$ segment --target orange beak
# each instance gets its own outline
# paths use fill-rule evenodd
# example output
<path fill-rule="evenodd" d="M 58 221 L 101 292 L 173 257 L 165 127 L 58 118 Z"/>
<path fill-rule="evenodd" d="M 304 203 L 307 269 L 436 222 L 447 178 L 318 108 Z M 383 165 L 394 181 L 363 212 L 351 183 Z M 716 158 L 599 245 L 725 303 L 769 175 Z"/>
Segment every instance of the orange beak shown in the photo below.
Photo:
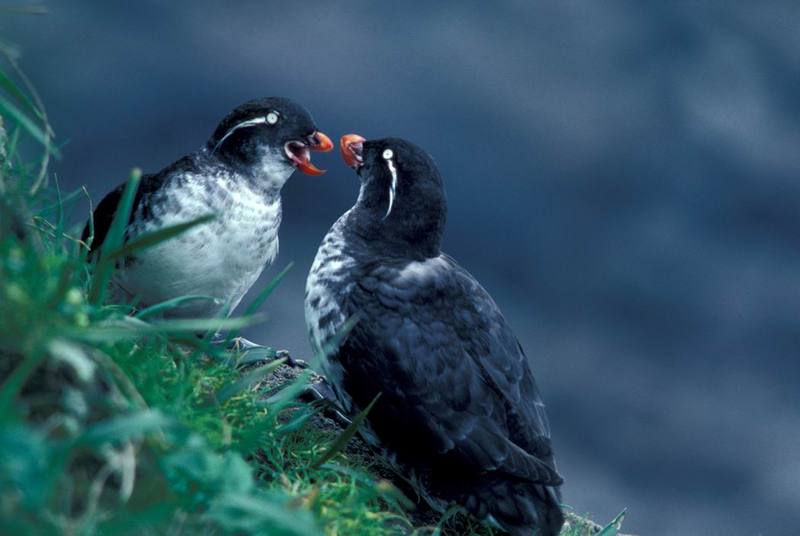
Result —
<path fill-rule="evenodd" d="M 348 134 L 341 137 L 340 142 L 340 151 L 343 159 L 347 166 L 356 169 L 362 165 L 363 165 L 363 157 L 362 153 L 363 149 L 363 143 L 367 140 L 363 137 L 356 134 Z"/>
<path fill-rule="evenodd" d="M 286 154 L 299 170 L 309 175 L 318 176 L 324 174 L 325 170 L 319 169 L 311 162 L 310 155 L 310 151 L 327 152 L 333 149 L 333 144 L 329 137 L 317 130 L 309 139 L 309 144 L 297 141 L 290 141 L 285 146 Z"/>
<path fill-rule="evenodd" d="M 317 151 L 324 152 L 328 152 L 332 150 L 334 146 L 330 138 L 326 135 L 320 131 L 316 131 L 312 137 L 312 139 L 316 141 L 316 144 L 310 146 L 312 150 Z"/>

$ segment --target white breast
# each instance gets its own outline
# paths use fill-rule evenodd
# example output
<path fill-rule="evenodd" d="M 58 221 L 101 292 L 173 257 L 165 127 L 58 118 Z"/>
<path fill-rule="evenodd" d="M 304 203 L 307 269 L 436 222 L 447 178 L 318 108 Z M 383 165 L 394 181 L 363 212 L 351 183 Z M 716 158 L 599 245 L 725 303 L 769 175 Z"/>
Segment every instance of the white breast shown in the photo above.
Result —
<path fill-rule="evenodd" d="M 118 273 L 116 282 L 130 296 L 140 295 L 141 305 L 149 305 L 183 295 L 196 294 L 211 296 L 217 299 L 219 303 L 199 302 L 175 312 L 178 316 L 207 316 L 215 314 L 225 306 L 231 312 L 258 277 L 265 266 L 273 261 L 278 251 L 278 232 L 281 216 L 280 196 L 269 199 L 243 181 L 233 181 L 225 177 L 208 178 L 188 176 L 185 181 L 166 194 L 173 205 L 155 221 L 141 225 L 137 233 L 147 232 L 188 221 L 209 213 L 217 213 L 217 218 L 213 221 L 193 228 L 179 236 L 157 245 L 135 256 L 134 260 Z"/>

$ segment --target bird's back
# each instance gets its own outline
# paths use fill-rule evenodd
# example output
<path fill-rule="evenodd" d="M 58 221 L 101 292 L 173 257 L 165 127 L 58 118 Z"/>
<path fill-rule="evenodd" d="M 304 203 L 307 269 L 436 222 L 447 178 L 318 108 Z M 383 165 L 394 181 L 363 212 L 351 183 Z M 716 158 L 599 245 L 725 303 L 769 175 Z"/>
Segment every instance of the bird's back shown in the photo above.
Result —
<path fill-rule="evenodd" d="M 158 172 L 153 174 L 146 174 L 142 176 L 134 198 L 127 224 L 131 225 L 137 218 L 146 218 L 150 216 L 147 210 L 150 204 L 150 197 L 161 189 L 166 181 L 171 177 L 177 176 L 181 171 L 187 171 L 194 168 L 194 156 L 190 155 L 179 160 Z M 123 183 L 107 194 L 95 208 L 92 214 L 92 221 L 85 224 L 82 234 L 82 241 L 87 242 L 91 237 L 90 253 L 95 254 L 104 244 L 127 183 Z"/>
<path fill-rule="evenodd" d="M 492 298 L 468 272 L 446 256 L 414 261 L 386 258 L 380 261 L 366 252 L 349 269 L 357 278 L 336 290 L 336 309 L 340 319 L 359 314 L 360 319 L 329 361 L 341 369 L 338 390 L 352 399 L 354 409 L 362 409 L 381 393 L 369 417 L 370 431 L 406 468 L 413 468 L 423 493 L 427 493 L 432 503 L 456 501 L 480 517 L 490 518 L 512 533 L 542 526 L 543 534 L 555 534 L 564 520 L 557 502 L 561 479 L 555 470 L 549 427 L 539 391 L 520 345 Z"/>

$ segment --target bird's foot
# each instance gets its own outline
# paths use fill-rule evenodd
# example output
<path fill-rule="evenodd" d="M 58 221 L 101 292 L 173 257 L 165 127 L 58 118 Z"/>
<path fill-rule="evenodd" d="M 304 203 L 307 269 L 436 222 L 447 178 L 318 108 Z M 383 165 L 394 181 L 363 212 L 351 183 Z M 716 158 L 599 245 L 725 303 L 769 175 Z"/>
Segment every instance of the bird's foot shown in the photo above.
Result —
<path fill-rule="evenodd" d="M 288 350 L 276 350 L 272 348 L 258 345 L 242 347 L 239 351 L 233 344 L 230 349 L 239 353 L 237 364 L 240 366 L 246 366 L 259 365 L 273 362 L 280 359 L 284 360 L 284 364 L 290 367 L 303 370 L 311 367 L 305 360 L 293 358 Z"/>
<path fill-rule="evenodd" d="M 324 405 L 324 410 L 325 415 L 333 420 L 343 428 L 349 426 L 352 422 L 346 415 L 346 411 L 339 406 L 335 393 L 326 380 L 322 379 L 321 381 L 307 385 L 301 394 L 300 399 L 308 403 L 320 403 Z"/>
<path fill-rule="evenodd" d="M 305 360 L 293 358 L 288 350 L 278 350 L 275 354 L 275 359 L 284 359 L 287 365 L 293 368 L 307 369 L 311 367 Z"/>
<path fill-rule="evenodd" d="M 228 349 L 235 352 L 247 353 L 252 350 L 269 349 L 268 347 L 255 343 L 243 337 L 236 337 L 229 342 Z M 293 358 L 288 350 L 275 350 L 273 359 L 265 359 L 263 360 L 281 359 L 285 359 L 286 364 L 294 368 L 306 369 L 310 367 L 307 362 L 301 359 L 297 359 Z M 214 340 L 214 344 L 223 344 L 227 342 L 225 339 Z"/>

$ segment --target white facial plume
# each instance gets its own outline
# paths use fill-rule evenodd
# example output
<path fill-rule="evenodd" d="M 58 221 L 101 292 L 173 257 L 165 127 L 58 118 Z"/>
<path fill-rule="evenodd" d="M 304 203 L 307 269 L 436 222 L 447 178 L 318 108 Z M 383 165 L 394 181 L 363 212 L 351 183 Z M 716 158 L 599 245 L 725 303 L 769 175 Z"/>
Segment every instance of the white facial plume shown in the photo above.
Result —
<path fill-rule="evenodd" d="M 277 116 L 273 111 L 266 117 L 258 117 L 239 123 L 226 132 L 224 136 L 218 141 L 213 150 L 212 153 L 216 151 L 232 133 L 239 129 L 266 123 L 273 124 L 277 121 Z M 275 117 L 270 121 L 270 115 Z"/>
<path fill-rule="evenodd" d="M 397 172 L 393 160 L 393 151 L 390 149 L 386 149 L 382 154 L 382 156 L 387 163 L 388 168 L 392 176 L 389 192 L 389 202 L 386 214 L 384 215 L 383 219 L 386 219 L 389 215 L 392 209 L 396 193 L 397 179 Z"/>

